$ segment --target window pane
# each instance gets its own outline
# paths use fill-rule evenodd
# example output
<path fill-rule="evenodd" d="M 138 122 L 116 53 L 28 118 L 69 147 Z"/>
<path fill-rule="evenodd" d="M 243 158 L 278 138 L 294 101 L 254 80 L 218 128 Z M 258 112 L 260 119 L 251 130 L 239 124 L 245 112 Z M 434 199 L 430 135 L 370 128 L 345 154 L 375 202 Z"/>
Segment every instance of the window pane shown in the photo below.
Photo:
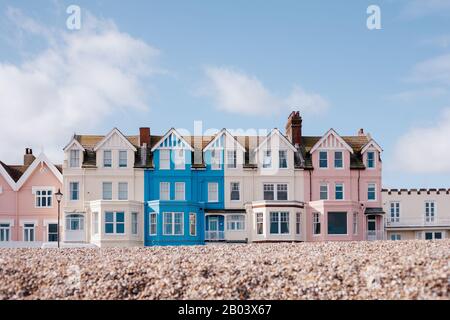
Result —
<path fill-rule="evenodd" d="M 116 233 L 121 234 L 125 233 L 125 227 L 124 223 L 119 223 L 117 224 L 116 225 Z"/>
<path fill-rule="evenodd" d="M 335 168 L 343 168 L 343 153 L 341 151 L 337 151 L 336 153 L 335 151 Z"/>
<path fill-rule="evenodd" d="M 119 167 L 127 167 L 127 151 L 119 151 Z"/>
<path fill-rule="evenodd" d="M 328 215 L 328 234 L 347 234 L 347 213 L 345 212 L 329 212 Z"/>
<path fill-rule="evenodd" d="M 322 151 L 320 152 L 319 153 L 319 167 L 322 168 L 327 168 L 328 166 L 328 158 L 327 153 L 326 151 Z"/>
<path fill-rule="evenodd" d="M 105 232 L 106 234 L 110 234 L 114 233 L 114 224 L 112 223 L 106 223 L 105 226 Z"/>

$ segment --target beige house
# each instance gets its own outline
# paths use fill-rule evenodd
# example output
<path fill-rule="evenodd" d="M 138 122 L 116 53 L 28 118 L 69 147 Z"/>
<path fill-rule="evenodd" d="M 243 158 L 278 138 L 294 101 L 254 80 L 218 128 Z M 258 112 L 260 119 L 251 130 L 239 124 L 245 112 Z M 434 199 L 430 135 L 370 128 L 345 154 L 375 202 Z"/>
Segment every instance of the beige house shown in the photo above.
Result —
<path fill-rule="evenodd" d="M 64 197 L 62 209 L 64 222 L 63 241 L 79 243 L 91 243 L 101 247 L 116 246 L 143 246 L 144 215 L 143 202 L 144 169 L 148 166 L 150 157 L 147 149 L 150 143 L 149 138 L 149 129 L 142 128 L 140 135 L 132 136 L 125 136 L 116 128 L 104 136 L 75 135 L 64 149 L 65 157 L 63 166 L 64 188 Z"/>
<path fill-rule="evenodd" d="M 394 240 L 401 240 L 424 239 L 430 240 L 447 238 L 450 237 L 450 189 L 383 189 L 382 194 L 383 207 L 386 214 L 385 228 L 387 235 L 387 239 Z"/>

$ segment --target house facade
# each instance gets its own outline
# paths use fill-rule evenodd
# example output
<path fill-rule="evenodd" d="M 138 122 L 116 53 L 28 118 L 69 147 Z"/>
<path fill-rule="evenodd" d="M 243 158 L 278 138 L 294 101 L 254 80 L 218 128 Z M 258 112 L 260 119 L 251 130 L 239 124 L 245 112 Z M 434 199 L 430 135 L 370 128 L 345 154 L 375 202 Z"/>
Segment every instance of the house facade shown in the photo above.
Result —
<path fill-rule="evenodd" d="M 25 152 L 23 165 L 8 165 L 0 161 L 0 246 L 7 246 L 13 243 L 18 246 L 38 247 L 44 243 L 57 242 L 58 238 L 58 213 L 57 202 L 54 195 L 62 186 L 63 179 L 60 166 L 56 166 L 42 153 L 36 158 L 33 154 L 32 150 L 27 148 Z"/>
<path fill-rule="evenodd" d="M 63 240 L 69 243 L 74 242 L 91 243 L 101 247 L 118 246 L 142 246 L 143 242 L 144 216 L 143 195 L 144 187 L 144 169 L 149 166 L 148 138 L 148 128 L 142 128 L 139 135 L 131 136 L 125 136 L 116 127 L 106 135 L 74 135 L 69 143 L 64 149 L 64 161 L 63 168 L 64 184 L 63 213 L 64 225 Z"/>
<path fill-rule="evenodd" d="M 382 189 L 382 198 L 384 209 L 387 213 L 385 229 L 386 229 L 387 239 L 394 240 L 410 240 L 417 239 L 436 240 L 450 237 L 450 189 Z"/>

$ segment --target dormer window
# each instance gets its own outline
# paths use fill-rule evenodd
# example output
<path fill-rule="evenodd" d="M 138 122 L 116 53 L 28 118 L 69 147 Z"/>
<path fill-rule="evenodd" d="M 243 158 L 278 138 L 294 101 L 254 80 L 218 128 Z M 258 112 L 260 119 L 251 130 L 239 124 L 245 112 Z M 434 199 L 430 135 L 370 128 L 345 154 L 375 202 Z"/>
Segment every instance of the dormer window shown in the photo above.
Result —
<path fill-rule="evenodd" d="M 211 153 L 211 168 L 214 170 L 219 170 L 221 168 L 220 163 L 220 152 L 217 150 L 212 150 Z"/>
<path fill-rule="evenodd" d="M 367 152 L 367 168 L 375 168 L 375 153 L 374 151 L 371 151 Z"/>
<path fill-rule="evenodd" d="M 343 152 L 341 151 L 336 151 L 335 154 L 334 163 L 334 167 L 337 169 L 342 169 L 343 167 Z"/>
<path fill-rule="evenodd" d="M 163 170 L 169 170 L 170 168 L 170 150 L 164 149 L 159 151 L 160 153 L 160 169 Z"/>
<path fill-rule="evenodd" d="M 322 168 L 328 168 L 328 155 L 327 151 L 320 151 L 319 154 L 319 167 Z"/>
<path fill-rule="evenodd" d="M 271 150 L 264 150 L 263 153 L 263 168 L 271 168 L 272 166 L 272 157 Z"/>
<path fill-rule="evenodd" d="M 80 167 L 80 150 L 70 150 L 70 167 L 72 168 L 76 168 Z"/>
<path fill-rule="evenodd" d="M 284 169 L 288 167 L 287 158 L 287 150 L 279 150 L 279 168 Z"/>
<path fill-rule="evenodd" d="M 175 157 L 174 162 L 175 160 L 175 169 L 180 170 L 184 170 L 185 168 L 185 153 L 183 149 L 176 149 L 178 150 L 174 150 Z"/>
<path fill-rule="evenodd" d="M 111 168 L 112 166 L 112 154 L 111 150 L 104 150 L 103 155 L 104 155 L 103 162 L 103 166 L 106 168 Z"/>
<path fill-rule="evenodd" d="M 228 150 L 227 153 L 227 168 L 231 169 L 235 169 L 237 166 L 237 151 L 235 150 Z"/>

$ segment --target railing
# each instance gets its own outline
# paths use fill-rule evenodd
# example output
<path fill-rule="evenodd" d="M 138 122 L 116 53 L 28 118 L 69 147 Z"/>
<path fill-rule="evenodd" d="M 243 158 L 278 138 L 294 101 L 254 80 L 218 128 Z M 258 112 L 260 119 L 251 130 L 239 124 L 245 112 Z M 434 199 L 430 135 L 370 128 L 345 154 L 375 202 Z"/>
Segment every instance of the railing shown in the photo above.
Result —
<path fill-rule="evenodd" d="M 367 233 L 367 240 L 370 241 L 380 240 L 384 240 L 384 231 L 380 230 L 368 230 Z"/>
<path fill-rule="evenodd" d="M 385 225 L 387 228 L 392 227 L 409 227 L 407 226 L 415 227 L 438 226 L 436 227 L 443 226 L 450 226 L 450 219 L 448 218 L 436 218 L 438 217 L 430 218 L 404 218 L 406 219 L 401 218 L 397 220 L 395 219 L 390 219 L 388 216 Z"/>
<path fill-rule="evenodd" d="M 225 235 L 224 231 L 205 231 L 205 240 L 208 241 L 221 241 L 225 240 Z"/>

